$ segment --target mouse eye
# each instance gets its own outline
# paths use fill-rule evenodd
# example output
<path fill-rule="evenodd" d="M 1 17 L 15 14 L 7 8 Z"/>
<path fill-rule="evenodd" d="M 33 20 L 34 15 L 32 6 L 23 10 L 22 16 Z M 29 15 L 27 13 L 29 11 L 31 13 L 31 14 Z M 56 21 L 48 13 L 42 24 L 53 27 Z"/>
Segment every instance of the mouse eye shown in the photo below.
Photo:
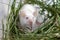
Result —
<path fill-rule="evenodd" d="M 28 19 L 28 17 L 25 18 Z"/>

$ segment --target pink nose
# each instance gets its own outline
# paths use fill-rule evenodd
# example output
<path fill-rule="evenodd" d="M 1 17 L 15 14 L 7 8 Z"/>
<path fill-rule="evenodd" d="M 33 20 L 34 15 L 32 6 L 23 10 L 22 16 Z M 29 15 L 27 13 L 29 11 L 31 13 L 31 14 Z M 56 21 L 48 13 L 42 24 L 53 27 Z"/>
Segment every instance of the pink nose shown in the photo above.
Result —
<path fill-rule="evenodd" d="M 30 20 L 29 19 L 29 24 L 32 29 L 32 22 L 34 21 Z"/>
<path fill-rule="evenodd" d="M 29 24 L 32 25 L 32 23 L 33 22 L 29 21 Z"/>

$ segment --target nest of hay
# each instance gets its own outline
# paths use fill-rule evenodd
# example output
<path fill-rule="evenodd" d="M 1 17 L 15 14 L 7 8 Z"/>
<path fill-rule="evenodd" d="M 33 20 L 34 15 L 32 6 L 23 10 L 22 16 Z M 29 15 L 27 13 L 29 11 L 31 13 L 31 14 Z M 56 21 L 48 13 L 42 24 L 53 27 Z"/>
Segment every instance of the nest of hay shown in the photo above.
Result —
<path fill-rule="evenodd" d="M 11 6 L 10 14 L 8 15 L 8 18 L 7 18 L 7 24 L 6 24 L 5 37 L 4 37 L 5 40 L 20 40 L 21 39 L 21 40 L 40 40 L 40 39 L 42 40 L 43 39 L 43 40 L 49 40 L 50 39 L 54 40 L 54 39 L 58 39 L 60 36 L 55 35 L 58 34 L 59 35 L 59 33 L 58 33 L 60 29 L 58 27 L 57 28 L 55 24 L 56 22 L 55 21 L 56 21 L 56 17 L 54 16 L 55 14 L 53 14 L 53 16 L 49 18 L 49 20 L 47 20 L 40 26 L 41 27 L 35 30 L 34 32 L 31 33 L 28 33 L 27 32 L 25 33 L 25 31 L 24 30 L 22 30 L 22 28 L 19 28 L 19 26 L 21 26 L 19 22 L 19 17 L 18 16 L 19 11 L 21 9 L 22 6 L 27 3 L 30 3 L 30 4 L 37 4 L 39 5 L 42 6 L 43 9 L 46 8 L 47 10 L 50 10 L 52 13 L 54 12 L 55 13 L 55 10 L 54 11 L 51 11 L 51 10 L 53 10 L 52 8 L 49 7 L 47 7 L 43 4 L 43 2 L 35 1 L 34 0 L 29 0 L 29 1 L 28 0 L 23 5 L 20 0 L 20 2 L 18 2 L 18 5 L 17 8 L 15 7 L 16 6 L 16 0 L 14 0 Z M 53 28 L 55 28 L 53 29 Z M 31 3 L 30 2 L 31 2 Z M 50 9 L 49 9 L 50 8 Z M 19 25 L 19 26 L 18 25 Z M 59 29 L 59 30 L 58 29 Z M 56 33 L 55 33 L 56 32 Z"/>

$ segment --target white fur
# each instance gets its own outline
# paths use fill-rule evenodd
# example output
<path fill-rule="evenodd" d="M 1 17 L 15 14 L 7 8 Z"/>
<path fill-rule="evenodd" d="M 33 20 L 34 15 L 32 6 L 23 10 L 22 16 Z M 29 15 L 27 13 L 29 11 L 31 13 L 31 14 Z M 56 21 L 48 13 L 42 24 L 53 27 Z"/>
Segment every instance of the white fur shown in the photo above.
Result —
<path fill-rule="evenodd" d="M 33 14 L 34 12 L 38 13 L 39 12 L 36 7 L 31 4 L 26 4 L 21 8 L 20 12 L 19 12 L 20 22 L 24 29 L 27 29 L 27 31 L 31 32 L 35 30 L 37 27 L 36 21 L 38 16 L 39 15 L 34 16 Z M 31 19 L 32 23 L 32 31 L 31 29 L 30 31 L 31 27 L 29 25 L 28 20 Z M 24 12 L 26 16 L 24 17 L 20 16 L 21 13 L 20 13 L 21 12 Z M 30 17 L 29 18 L 27 21 L 26 17 Z M 27 26 L 28 28 L 26 28 Z M 30 29 L 28 29 L 29 27 Z M 40 20 L 40 19 L 39 18 L 39 20 Z"/>

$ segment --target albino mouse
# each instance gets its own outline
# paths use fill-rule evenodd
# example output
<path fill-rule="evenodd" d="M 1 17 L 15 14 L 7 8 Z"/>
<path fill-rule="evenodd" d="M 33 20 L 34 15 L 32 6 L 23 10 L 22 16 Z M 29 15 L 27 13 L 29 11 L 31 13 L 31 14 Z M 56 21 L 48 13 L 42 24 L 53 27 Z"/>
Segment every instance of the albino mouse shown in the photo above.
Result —
<path fill-rule="evenodd" d="M 32 32 L 37 28 L 38 28 L 38 27 L 41 23 L 37 20 L 38 14 L 39 16 L 39 11 L 36 9 L 38 8 L 36 8 L 31 4 L 25 4 L 21 9 L 19 12 L 19 15 L 20 23 L 23 29 L 27 31 Z M 39 20 L 40 20 L 40 19 L 39 18 Z"/>

